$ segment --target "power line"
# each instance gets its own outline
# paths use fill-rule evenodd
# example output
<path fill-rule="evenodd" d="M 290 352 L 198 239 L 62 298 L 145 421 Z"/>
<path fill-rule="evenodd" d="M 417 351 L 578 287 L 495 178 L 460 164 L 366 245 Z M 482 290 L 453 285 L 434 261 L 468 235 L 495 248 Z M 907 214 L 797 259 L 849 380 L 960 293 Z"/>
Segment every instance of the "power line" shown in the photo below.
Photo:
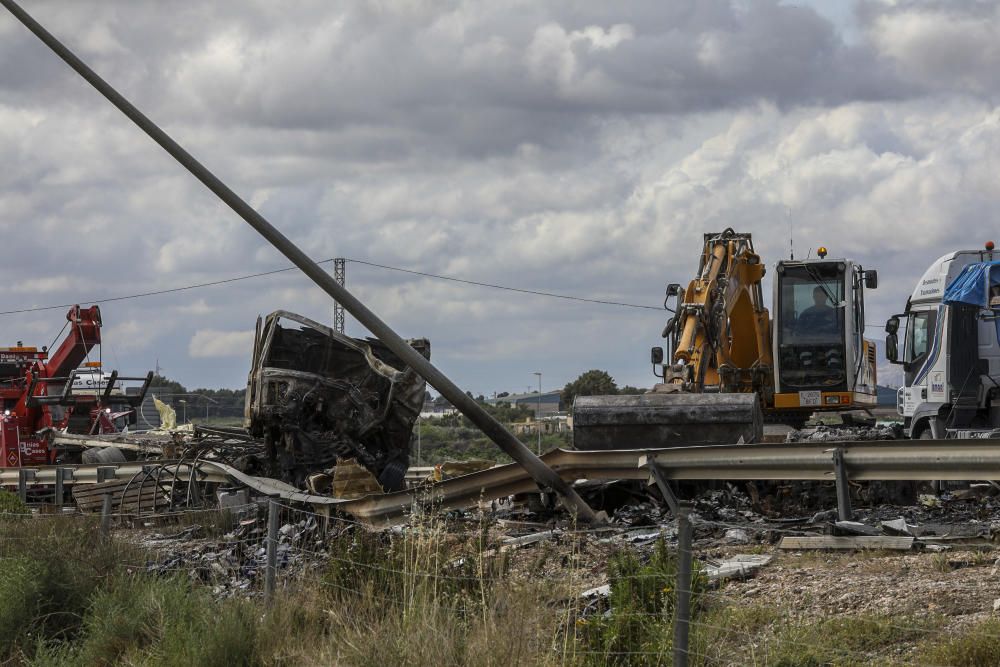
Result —
<path fill-rule="evenodd" d="M 651 306 L 622 302 L 591 299 L 542 291 L 532 290 L 470 280 L 434 274 L 384 265 L 357 259 L 347 259 L 346 261 L 378 268 L 396 271 L 426 277 L 477 286 L 516 292 L 554 298 L 600 304 L 634 308 L 657 310 L 663 310 L 662 306 Z"/>
<path fill-rule="evenodd" d="M 552 298 L 605 305 L 654 310 L 662 310 L 661 307 L 587 298 L 476 281 L 412 270 L 361 260 L 346 258 L 345 261 L 377 268 L 464 284 Z M 42 306 L 4 311 L 0 311 L 0 316 L 68 308 L 80 303 L 100 304 L 161 295 L 232 283 L 250 279 L 274 275 L 297 270 L 295 266 L 281 269 L 232 277 L 220 280 L 134 294 L 93 299 L 79 300 L 72 303 Z M 335 262 L 336 258 L 329 258 L 316 262 L 320 264 Z"/>
<path fill-rule="evenodd" d="M 36 307 L 5 311 L 0 311 L 0 316 L 5 315 L 35 312 L 66 308 L 82 303 L 99 304 L 173 293 L 235 282 L 248 279 L 272 275 L 295 270 L 296 266 L 281 269 L 235 277 L 215 281 L 135 294 L 96 299 L 78 300 L 72 303 Z M 317 263 L 333 262 L 332 258 Z"/>

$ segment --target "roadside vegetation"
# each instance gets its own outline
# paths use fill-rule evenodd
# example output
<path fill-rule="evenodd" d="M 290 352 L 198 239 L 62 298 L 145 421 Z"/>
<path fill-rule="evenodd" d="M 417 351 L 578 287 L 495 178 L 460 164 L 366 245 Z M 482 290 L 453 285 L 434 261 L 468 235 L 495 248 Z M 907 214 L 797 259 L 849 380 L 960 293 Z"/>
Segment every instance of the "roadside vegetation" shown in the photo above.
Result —
<path fill-rule="evenodd" d="M 283 581 L 271 605 L 256 597 L 216 599 L 211 589 L 183 571 L 161 576 L 146 569 L 150 557 L 124 529 L 108 540 L 101 538 L 97 521 L 79 517 L 26 517 L 19 512 L 0 515 L 0 664 L 62 666 L 105 665 L 377 665 L 672 665 L 676 563 L 673 550 L 662 542 L 644 556 L 627 547 L 609 553 L 605 562 L 586 561 L 571 540 L 562 553 L 529 565 L 495 549 L 485 525 L 424 520 L 401 533 L 352 529 L 331 541 L 329 557 L 322 567 L 294 581 Z M 949 629 L 946 616 L 905 617 L 852 614 L 809 619 L 775 598 L 746 604 L 710 588 L 695 564 L 690 664 L 779 666 L 937 664 L 975 667 L 1000 664 L 1000 623 L 993 619 Z M 598 567 L 611 585 L 607 601 L 581 601 L 579 591 L 592 584 Z M 21 510 L 7 495 L 0 494 L 0 506 Z"/>

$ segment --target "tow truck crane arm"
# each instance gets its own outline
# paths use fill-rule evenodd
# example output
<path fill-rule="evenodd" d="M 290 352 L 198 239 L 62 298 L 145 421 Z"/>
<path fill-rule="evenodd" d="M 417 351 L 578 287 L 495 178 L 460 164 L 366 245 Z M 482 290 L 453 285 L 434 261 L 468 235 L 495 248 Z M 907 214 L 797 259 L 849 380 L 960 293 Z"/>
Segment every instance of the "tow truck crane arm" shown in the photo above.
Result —
<path fill-rule="evenodd" d="M 55 352 L 50 355 L 49 361 L 46 365 L 46 377 L 64 377 L 77 368 L 83 363 L 92 348 L 101 343 L 101 318 L 99 306 L 95 305 L 85 309 L 76 305 L 71 307 L 66 317 L 69 323 L 69 332 L 66 338 Z"/>

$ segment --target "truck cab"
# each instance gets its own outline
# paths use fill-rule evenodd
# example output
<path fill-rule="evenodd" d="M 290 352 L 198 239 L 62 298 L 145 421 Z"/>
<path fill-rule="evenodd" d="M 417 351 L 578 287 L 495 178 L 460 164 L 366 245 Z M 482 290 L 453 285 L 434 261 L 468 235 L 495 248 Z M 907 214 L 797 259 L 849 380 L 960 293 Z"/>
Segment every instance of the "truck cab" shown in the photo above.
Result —
<path fill-rule="evenodd" d="M 1000 292 L 1000 258 L 994 258 L 992 241 L 982 250 L 962 250 L 949 253 L 934 261 L 916 285 L 902 313 L 889 318 L 886 324 L 886 355 L 889 362 L 903 365 L 904 385 L 897 392 L 897 412 L 903 418 L 905 431 L 909 438 L 988 437 L 993 430 L 1000 429 L 1000 297 L 990 304 L 991 291 Z"/>

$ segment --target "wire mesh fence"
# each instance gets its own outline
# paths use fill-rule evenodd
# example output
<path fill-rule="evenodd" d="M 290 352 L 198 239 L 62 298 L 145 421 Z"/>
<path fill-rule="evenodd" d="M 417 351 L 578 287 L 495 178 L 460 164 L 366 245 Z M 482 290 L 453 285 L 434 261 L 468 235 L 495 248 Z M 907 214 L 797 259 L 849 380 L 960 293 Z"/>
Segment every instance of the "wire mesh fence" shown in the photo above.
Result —
<path fill-rule="evenodd" d="M 496 620 L 522 603 L 545 632 L 521 630 L 525 650 L 542 662 L 633 665 L 838 664 L 993 664 L 976 659 L 976 650 L 990 658 L 1000 645 L 1000 628 L 990 612 L 950 616 L 946 612 L 905 613 L 813 605 L 819 612 L 793 606 L 812 577 L 835 583 L 822 559 L 833 560 L 833 568 L 868 562 L 890 570 L 912 567 L 893 554 L 811 556 L 807 554 L 778 555 L 769 544 L 746 545 L 746 551 L 764 552 L 779 559 L 774 578 L 788 569 L 792 583 L 785 588 L 761 586 L 756 594 L 738 567 L 733 579 L 713 575 L 715 563 L 737 549 L 719 550 L 718 541 L 706 543 L 704 535 L 736 530 L 781 536 L 803 532 L 777 523 L 744 523 L 691 518 L 691 531 L 704 539 L 686 543 L 684 526 L 669 521 L 652 527 L 633 543 L 626 537 L 637 531 L 595 530 L 567 525 L 510 530 L 486 516 L 470 523 L 429 512 L 392 528 L 376 530 L 347 517 L 331 516 L 283 501 L 267 500 L 220 509 L 183 510 L 160 515 L 56 513 L 0 514 L 0 562 L 21 559 L 29 552 L 60 550 L 60 558 L 84 562 L 86 549 L 104 549 L 117 571 L 155 577 L 183 577 L 206 587 L 216 596 L 267 600 L 294 599 L 305 591 L 320 597 L 333 622 L 344 614 L 402 619 L 446 615 L 453 624 L 474 626 L 485 618 Z M 967 636 L 972 659 L 958 663 L 935 647 L 954 645 L 957 636 Z M 997 569 L 992 557 L 982 557 L 973 567 Z M 982 584 L 1000 591 L 995 577 Z M 857 576 L 849 585 L 865 585 Z"/>

